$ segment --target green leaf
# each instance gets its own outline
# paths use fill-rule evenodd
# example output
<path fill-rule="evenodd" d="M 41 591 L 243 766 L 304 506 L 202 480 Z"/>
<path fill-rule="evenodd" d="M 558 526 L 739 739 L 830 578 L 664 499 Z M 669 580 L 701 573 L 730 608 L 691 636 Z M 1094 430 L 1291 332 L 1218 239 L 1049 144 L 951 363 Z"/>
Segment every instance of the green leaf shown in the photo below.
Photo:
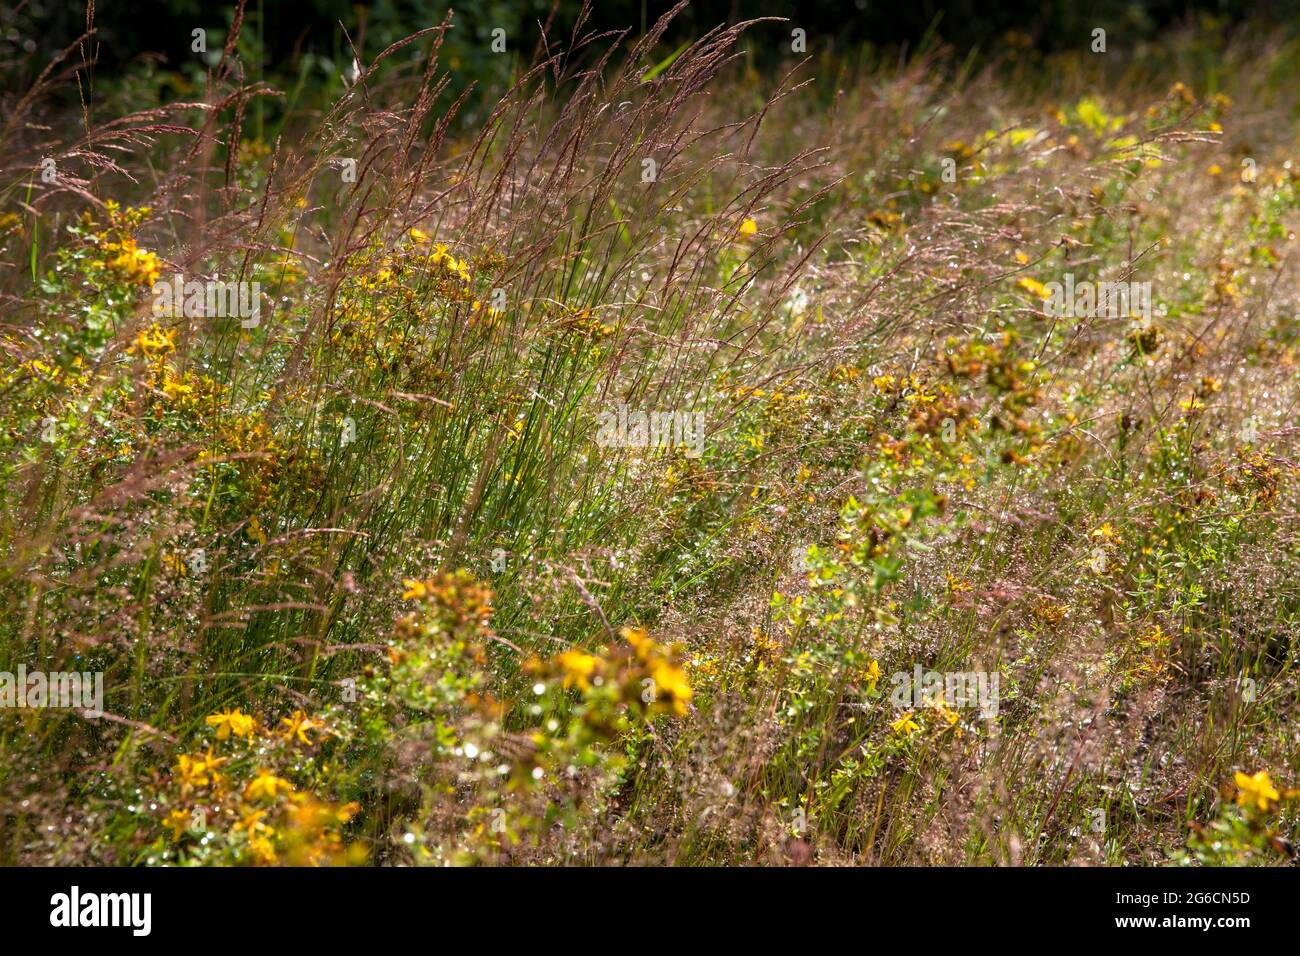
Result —
<path fill-rule="evenodd" d="M 665 59 L 645 72 L 642 76 L 640 82 L 644 84 L 649 82 L 666 70 L 689 46 L 689 42 L 684 42 Z"/>

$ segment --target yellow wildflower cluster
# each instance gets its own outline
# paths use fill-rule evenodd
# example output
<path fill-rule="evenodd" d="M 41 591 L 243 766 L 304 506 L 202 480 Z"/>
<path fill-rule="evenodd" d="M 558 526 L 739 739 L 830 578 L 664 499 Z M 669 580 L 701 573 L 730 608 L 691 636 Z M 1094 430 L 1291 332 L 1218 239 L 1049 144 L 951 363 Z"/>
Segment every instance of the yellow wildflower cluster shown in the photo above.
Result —
<path fill-rule="evenodd" d="M 344 846 L 340 830 L 359 809 L 357 803 L 332 804 L 304 791 L 267 764 L 281 754 L 283 763 L 294 764 L 293 750 L 300 745 L 315 745 L 310 733 L 327 730 L 326 726 L 300 710 L 280 720 L 278 729 L 271 729 L 236 707 L 209 715 L 205 720 L 219 742 L 243 741 L 246 747 L 232 754 L 218 756 L 211 745 L 203 753 L 180 753 L 171 772 L 176 796 L 162 822 L 178 852 L 193 838 L 206 842 L 216 834 L 235 861 L 264 865 L 321 865 L 364 862 L 364 848 Z"/>
<path fill-rule="evenodd" d="M 449 632 L 464 631 L 487 633 L 493 611 L 491 588 L 479 582 L 468 572 L 462 569 L 454 572 L 442 572 L 425 579 L 404 578 L 402 599 L 420 603 L 428 614 L 423 618 L 418 615 L 411 615 L 398 620 L 399 633 L 410 633 L 412 629 L 431 623 Z"/>
<path fill-rule="evenodd" d="M 730 393 L 738 399 L 761 398 L 767 399 L 772 405 L 793 404 L 800 404 L 809 401 L 812 396 L 806 391 L 785 390 L 781 389 L 769 390 L 753 386 L 738 385 L 730 387 Z"/>
<path fill-rule="evenodd" d="M 661 645 L 641 627 L 623 627 L 619 633 L 627 645 L 610 644 L 599 656 L 577 649 L 570 649 L 545 662 L 535 658 L 524 666 L 530 673 L 559 681 L 563 687 L 577 689 L 585 695 L 603 694 L 650 715 L 668 713 L 683 716 L 687 713 L 693 693 L 685 671 L 679 664 L 680 648 Z"/>
<path fill-rule="evenodd" d="M 356 801 L 340 805 L 322 801 L 308 794 L 294 794 L 284 806 L 282 824 L 278 831 L 280 846 L 280 858 L 273 857 L 264 862 L 281 862 L 293 866 L 356 865 L 366 862 L 366 849 L 359 844 L 345 845 L 339 831 L 361 808 Z"/>
<path fill-rule="evenodd" d="M 177 330 L 173 329 L 164 330 L 155 322 L 139 332 L 132 345 L 127 348 L 128 354 L 139 354 L 150 360 L 161 358 L 176 351 L 175 341 Z"/>
<path fill-rule="evenodd" d="M 216 428 L 213 446 L 202 453 L 203 458 L 232 458 L 242 488 L 254 510 L 275 494 L 288 490 L 314 487 L 322 471 L 319 449 L 281 442 L 260 414 L 222 416 Z M 200 378 L 189 374 L 173 379 L 169 370 L 160 388 L 184 408 L 214 409 L 224 393 L 224 387 L 204 377 Z"/>
<path fill-rule="evenodd" d="M 27 375 L 34 379 L 54 384 L 62 384 L 74 390 L 85 387 L 94 377 L 94 371 L 86 367 L 85 360 L 80 356 L 74 356 L 68 361 L 72 371 L 39 359 L 32 359 L 17 365 L 14 369 L 16 373 Z M 0 377 L 0 381 L 7 381 L 5 377 Z"/>
<path fill-rule="evenodd" d="M 162 262 L 156 254 L 139 246 L 134 234 L 151 212 L 150 207 L 129 207 L 124 209 L 115 201 L 109 200 L 105 203 L 106 223 L 100 223 L 88 212 L 83 213 L 79 222 L 80 230 L 93 252 L 88 265 L 101 274 L 105 273 L 113 280 L 131 286 L 150 288 L 160 279 Z"/>
<path fill-rule="evenodd" d="M 962 732 L 959 713 L 940 699 L 935 699 L 918 711 L 909 709 L 903 712 L 889 724 L 893 733 L 906 737 L 922 732 L 924 725 L 941 733 L 954 729 L 959 736 Z"/>
<path fill-rule="evenodd" d="M 1229 489 L 1240 494 L 1248 495 L 1253 505 L 1260 507 L 1271 507 L 1277 500 L 1282 484 L 1283 472 L 1276 459 L 1255 448 L 1244 447 L 1236 449 L 1236 466 L 1225 471 L 1224 482 Z"/>
<path fill-rule="evenodd" d="M 126 282 L 150 288 L 158 281 L 161 273 L 161 263 L 156 254 L 139 247 L 133 238 L 125 238 L 118 242 L 107 242 L 99 247 L 106 257 L 103 264 Z"/>
<path fill-rule="evenodd" d="M 200 755 L 183 754 L 179 755 L 173 773 L 179 785 L 182 796 L 199 787 L 218 786 L 223 782 L 223 777 L 217 769 L 229 760 L 228 757 L 215 757 L 210 746 L 205 753 Z"/>
<path fill-rule="evenodd" d="M 426 246 L 431 246 L 427 261 L 435 267 L 439 267 L 451 274 L 456 276 L 466 283 L 471 281 L 470 263 L 469 259 L 458 259 L 450 253 L 448 244 L 432 242 L 432 236 L 417 228 L 411 228 L 408 235 L 417 245 Z"/>
<path fill-rule="evenodd" d="M 208 376 L 196 374 L 188 369 L 181 374 L 165 360 L 176 352 L 176 329 L 163 329 L 155 322 L 140 331 L 127 350 L 128 354 L 139 355 L 148 361 L 150 368 L 148 383 L 155 393 L 160 393 L 168 404 L 181 411 L 207 413 L 215 412 L 226 388 Z M 161 401 L 155 408 L 156 414 L 161 412 Z"/>
<path fill-rule="evenodd" d="M 653 683 L 655 694 L 655 706 L 660 705 L 659 695 L 668 699 L 662 704 L 680 717 L 685 714 L 692 696 L 692 691 L 684 671 L 675 662 L 678 654 L 675 649 L 663 647 L 650 638 L 644 629 L 625 627 L 619 632 L 633 647 L 643 671 Z"/>
<path fill-rule="evenodd" d="M 1172 640 L 1172 636 L 1164 632 L 1162 627 L 1158 624 L 1139 634 L 1135 641 L 1134 651 L 1137 661 L 1129 670 L 1130 677 L 1155 681 L 1167 678 L 1169 666 L 1168 653 Z"/>

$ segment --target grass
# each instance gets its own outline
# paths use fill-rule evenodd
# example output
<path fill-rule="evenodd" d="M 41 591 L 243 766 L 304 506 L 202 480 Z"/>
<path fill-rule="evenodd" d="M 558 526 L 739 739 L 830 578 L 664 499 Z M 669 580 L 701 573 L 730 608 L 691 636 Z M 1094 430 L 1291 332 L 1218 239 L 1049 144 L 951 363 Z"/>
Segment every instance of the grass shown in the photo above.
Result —
<path fill-rule="evenodd" d="M 472 92 L 438 58 L 444 23 L 365 60 L 355 84 L 245 84 L 238 25 L 205 86 L 178 102 L 156 101 L 156 65 L 117 82 L 93 75 L 82 42 L 24 95 L 7 95 L 0 151 L 4 371 L 0 379 L 0 671 L 103 673 L 102 718 L 68 708 L 5 707 L 0 716 L 0 861 L 45 864 L 1285 864 L 1297 783 L 1296 374 L 1297 40 L 1189 30 L 1142 54 L 1077 52 L 1037 62 L 1015 44 L 978 66 L 931 51 L 902 62 L 809 57 L 768 76 L 746 65 L 752 44 L 782 42 L 784 24 L 762 20 L 719 29 L 682 48 L 662 41 L 667 19 L 640 37 L 582 34 L 518 61 L 510 89 Z M 259 316 L 158 308 L 158 286 L 175 278 L 259 284 Z M 1057 309 L 1049 292 L 1068 274 L 1075 283 L 1149 283 L 1150 307 Z M 897 696 L 915 670 L 981 678 L 980 707 L 960 695 Z M 674 415 L 679 431 L 601 435 L 617 408 Z M 493 105 L 472 122 L 458 111 L 483 97 Z"/>

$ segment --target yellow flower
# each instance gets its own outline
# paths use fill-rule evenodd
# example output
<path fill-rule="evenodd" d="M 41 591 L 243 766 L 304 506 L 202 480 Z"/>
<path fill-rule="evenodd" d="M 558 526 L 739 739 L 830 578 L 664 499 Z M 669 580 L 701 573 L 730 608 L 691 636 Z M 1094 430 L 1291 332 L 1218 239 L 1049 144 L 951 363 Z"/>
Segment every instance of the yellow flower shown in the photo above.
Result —
<path fill-rule="evenodd" d="M 256 861 L 261 864 L 271 864 L 276 862 L 277 856 L 270 838 L 276 834 L 274 828 L 263 822 L 266 810 L 241 807 L 242 818 L 233 828 L 235 831 L 244 830 L 247 836 L 248 846 Z"/>
<path fill-rule="evenodd" d="M 871 212 L 867 217 L 867 222 L 883 231 L 891 231 L 899 227 L 902 221 L 901 215 L 889 209 L 879 209 Z"/>
<path fill-rule="evenodd" d="M 1020 287 L 1044 300 L 1051 299 L 1051 293 L 1044 284 L 1034 279 L 1027 277 L 1022 277 L 1017 283 Z"/>
<path fill-rule="evenodd" d="M 648 659 L 655 649 L 655 644 L 644 628 L 624 626 L 620 631 L 621 636 L 629 642 L 637 652 L 638 657 L 644 660 Z"/>
<path fill-rule="evenodd" d="M 1238 770 L 1233 777 L 1239 792 L 1236 797 L 1237 804 L 1242 806 L 1253 805 L 1263 812 L 1269 812 L 1281 796 L 1279 791 L 1274 787 L 1267 771 L 1263 769 L 1250 777 Z"/>
<path fill-rule="evenodd" d="M 324 729 L 324 724 L 310 719 L 302 710 L 298 710 L 290 717 L 281 719 L 281 723 L 286 726 L 281 736 L 286 740 L 291 740 L 296 737 L 300 742 L 310 745 L 314 742 L 307 736 L 308 732 L 318 729 Z"/>
<path fill-rule="evenodd" d="M 245 830 L 250 839 L 260 833 L 268 833 L 273 832 L 271 827 L 261 821 L 267 811 L 262 809 L 242 808 L 242 816 L 240 821 L 234 825 L 233 830 Z"/>
<path fill-rule="evenodd" d="M 178 808 L 173 808 L 169 813 L 163 822 L 164 827 L 169 828 L 172 832 L 172 840 L 179 840 L 182 833 L 188 829 L 192 817 L 183 810 Z"/>
<path fill-rule="evenodd" d="M 471 278 L 468 259 L 457 260 L 455 256 L 448 252 L 448 245 L 441 243 L 433 243 L 433 250 L 429 254 L 428 259 L 434 266 L 441 265 L 449 272 L 456 275 L 463 281 L 468 283 Z M 426 242 L 430 238 L 425 236 L 423 240 L 416 240 Z M 413 237 L 418 230 L 412 230 Z"/>
<path fill-rule="evenodd" d="M 250 838 L 248 844 L 258 863 L 271 864 L 276 862 L 277 856 L 273 844 L 264 834 Z"/>
<path fill-rule="evenodd" d="M 498 318 L 503 314 L 502 310 L 497 309 L 490 306 L 484 308 L 484 304 L 478 299 L 472 301 L 471 312 L 476 314 L 484 310 L 487 316 L 490 320 L 494 320 Z"/>
<path fill-rule="evenodd" d="M 919 731 L 920 727 L 913 718 L 911 711 L 908 711 L 891 723 L 891 728 L 894 732 L 909 735 Z"/>
<path fill-rule="evenodd" d="M 106 254 L 117 253 L 114 257 L 105 261 L 105 266 L 126 281 L 144 286 L 152 287 L 159 280 L 161 261 L 153 252 L 139 248 L 134 239 L 127 238 L 120 243 L 105 243 L 102 248 Z"/>
<path fill-rule="evenodd" d="M 664 648 L 648 635 L 644 628 L 625 626 L 620 631 L 622 637 L 632 645 L 638 659 L 646 666 L 644 671 L 654 683 L 656 696 L 661 695 L 667 697 L 671 710 L 678 716 L 685 715 L 693 693 L 685 672 L 672 661 L 673 650 Z"/>
<path fill-rule="evenodd" d="M 878 660 L 873 659 L 864 672 L 866 679 L 870 685 L 870 690 L 874 691 L 879 681 L 881 670 Z"/>
<path fill-rule="evenodd" d="M 263 799 L 272 800 L 280 793 L 292 793 L 294 789 L 291 783 L 267 770 L 261 770 L 255 778 L 249 782 L 244 791 L 244 799 L 249 800 Z"/>
<path fill-rule="evenodd" d="M 210 726 L 217 728 L 217 740 L 227 740 L 232 734 L 239 738 L 251 738 L 257 724 L 256 719 L 243 713 L 237 708 L 231 711 L 224 711 L 215 713 L 206 717 L 206 723 Z"/>
<path fill-rule="evenodd" d="M 193 755 L 183 754 L 179 756 L 174 771 L 181 783 L 182 792 L 186 792 L 193 787 L 197 787 L 219 782 L 222 776 L 216 771 L 228 758 L 216 758 L 209 747 L 205 755 Z"/>
<path fill-rule="evenodd" d="M 673 711 L 677 716 L 684 716 L 693 693 L 683 670 L 677 666 L 661 661 L 654 668 L 651 675 L 657 692 L 667 696 L 670 700 Z"/>
<path fill-rule="evenodd" d="M 148 358 L 165 355 L 175 351 L 175 338 L 177 333 L 175 329 L 165 330 L 155 323 L 140 332 L 127 350 L 129 354 L 139 353 Z"/>
<path fill-rule="evenodd" d="M 169 366 L 164 369 L 164 376 L 162 384 L 162 390 L 167 399 L 174 400 L 191 395 L 194 391 L 194 386 L 187 383 L 185 378 L 177 377 L 173 369 Z"/>
<path fill-rule="evenodd" d="M 570 687 L 575 686 L 584 691 L 591 687 L 590 679 L 600 667 L 602 661 L 595 656 L 576 650 L 570 650 L 557 655 L 556 661 L 565 673 L 564 680 L 564 687 Z"/>
<path fill-rule="evenodd" d="M 265 545 L 267 541 L 267 537 L 260 524 L 258 517 L 254 515 L 251 519 L 245 533 L 251 540 L 255 540 L 261 545 Z"/>
<path fill-rule="evenodd" d="M 424 598 L 428 593 L 428 586 L 424 581 L 408 578 L 403 580 L 403 585 L 405 590 L 402 596 L 402 600 L 419 600 Z"/>
<path fill-rule="evenodd" d="M 932 705 L 937 717 L 943 721 L 950 727 L 955 726 L 959 720 L 959 714 L 940 700 L 935 700 Z"/>

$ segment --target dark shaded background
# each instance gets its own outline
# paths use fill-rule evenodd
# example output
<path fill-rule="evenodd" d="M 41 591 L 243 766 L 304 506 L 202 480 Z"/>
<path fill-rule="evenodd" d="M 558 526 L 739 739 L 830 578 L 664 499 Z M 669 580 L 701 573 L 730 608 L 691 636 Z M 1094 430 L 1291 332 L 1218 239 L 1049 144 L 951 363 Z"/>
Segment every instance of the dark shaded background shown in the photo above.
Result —
<path fill-rule="evenodd" d="M 1300 0 L 1004 0 L 853 0 L 846 2 L 698 0 L 679 16 L 667 38 L 671 42 L 695 36 L 721 22 L 761 16 L 784 16 L 808 31 L 810 52 L 851 48 L 865 43 L 880 47 L 914 47 L 924 39 L 939 40 L 961 52 L 990 51 L 1013 29 L 1043 52 L 1079 44 L 1097 25 L 1106 28 L 1111 44 L 1156 39 L 1162 31 L 1193 21 L 1208 22 L 1228 32 L 1247 19 L 1294 28 L 1300 20 Z M 384 0 L 371 4 L 354 4 L 341 0 L 252 0 L 247 9 L 248 41 L 256 43 L 262 68 L 271 73 L 291 69 L 305 52 L 334 62 L 350 62 L 339 24 L 344 23 L 367 57 L 414 30 L 438 23 L 449 7 L 456 9 L 457 46 L 466 51 L 486 47 L 494 27 L 505 27 L 514 47 L 531 54 L 538 30 L 552 9 L 549 0 L 479 0 L 452 4 L 422 0 Z M 209 29 L 209 45 L 219 45 L 235 9 L 233 4 L 218 5 L 194 0 L 100 0 L 95 6 L 99 63 L 104 70 L 118 69 L 148 53 L 160 53 L 169 66 L 191 61 L 190 31 L 197 26 Z M 42 0 L 0 8 L 0 56 L 40 59 L 76 38 L 86 25 L 86 3 Z M 596 27 L 640 29 L 671 7 L 668 3 L 598 0 L 592 21 Z M 554 35 L 567 36 L 579 4 L 567 0 L 559 5 Z"/>

